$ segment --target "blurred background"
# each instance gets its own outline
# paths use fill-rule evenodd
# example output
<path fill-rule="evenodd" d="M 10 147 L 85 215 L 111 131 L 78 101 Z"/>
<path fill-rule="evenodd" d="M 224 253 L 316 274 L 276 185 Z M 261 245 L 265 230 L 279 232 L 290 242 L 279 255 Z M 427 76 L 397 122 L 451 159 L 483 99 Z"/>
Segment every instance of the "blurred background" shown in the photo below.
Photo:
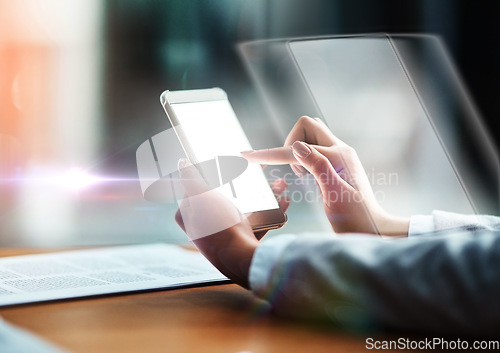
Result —
<path fill-rule="evenodd" d="M 0 246 L 48 246 L 150 242 L 155 241 L 182 242 L 186 240 L 173 221 L 176 205 L 159 205 L 144 202 L 137 177 L 135 154 L 137 148 L 144 140 L 170 126 L 158 101 L 160 93 L 165 90 L 204 88 L 218 86 L 225 90 L 254 148 L 271 147 L 282 143 L 283 133 L 269 124 L 270 115 L 235 46 L 241 42 L 274 38 L 383 32 L 435 34 L 439 36 L 459 71 L 498 150 L 499 138 L 498 128 L 500 81 L 500 7 L 497 2 L 443 1 L 227 0 L 43 0 L 0 0 Z M 324 222 L 292 206 L 290 212 L 298 215 L 283 231 L 324 230 Z M 298 116 L 286 116 L 282 120 L 291 126 Z"/>

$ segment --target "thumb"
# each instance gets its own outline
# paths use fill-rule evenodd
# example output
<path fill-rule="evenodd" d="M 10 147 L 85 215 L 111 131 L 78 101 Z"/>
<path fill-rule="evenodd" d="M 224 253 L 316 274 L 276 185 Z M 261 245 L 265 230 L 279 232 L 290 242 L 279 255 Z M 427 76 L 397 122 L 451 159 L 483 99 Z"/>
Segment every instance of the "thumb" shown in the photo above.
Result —
<path fill-rule="evenodd" d="M 200 194 L 209 190 L 209 187 L 196 167 L 192 164 L 187 159 L 181 158 L 178 162 L 178 168 L 181 182 L 187 196 L 189 197 L 194 196 Z"/>
<path fill-rule="evenodd" d="M 323 194 L 327 196 L 332 189 L 341 186 L 349 186 L 336 172 L 329 159 L 318 151 L 313 147 L 301 141 L 297 141 L 292 144 L 292 150 L 297 161 L 313 175 L 317 182 Z"/>

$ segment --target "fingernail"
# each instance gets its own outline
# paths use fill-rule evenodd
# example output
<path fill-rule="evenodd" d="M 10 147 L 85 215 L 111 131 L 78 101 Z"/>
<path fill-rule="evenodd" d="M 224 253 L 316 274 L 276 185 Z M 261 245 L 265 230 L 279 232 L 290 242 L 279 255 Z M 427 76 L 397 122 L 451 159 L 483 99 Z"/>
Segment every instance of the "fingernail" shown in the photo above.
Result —
<path fill-rule="evenodd" d="M 243 151 L 239 153 L 244 156 L 250 154 L 254 152 L 254 150 L 249 150 L 247 151 Z"/>
<path fill-rule="evenodd" d="M 179 170 L 188 166 L 189 166 L 189 162 L 188 160 L 184 158 L 180 158 L 178 161 L 178 170 Z"/>
<path fill-rule="evenodd" d="M 297 167 L 297 169 L 302 175 L 303 176 L 307 174 L 308 174 L 308 172 L 303 166 L 299 165 L 295 166 Z"/>
<path fill-rule="evenodd" d="M 300 141 L 297 141 L 293 143 L 292 148 L 293 152 L 300 158 L 305 158 L 311 154 L 311 149 L 304 143 Z"/>
<path fill-rule="evenodd" d="M 295 166 L 291 165 L 291 168 L 297 177 L 302 178 L 304 175 L 305 174 L 301 172 L 297 167 L 298 166 Z"/>

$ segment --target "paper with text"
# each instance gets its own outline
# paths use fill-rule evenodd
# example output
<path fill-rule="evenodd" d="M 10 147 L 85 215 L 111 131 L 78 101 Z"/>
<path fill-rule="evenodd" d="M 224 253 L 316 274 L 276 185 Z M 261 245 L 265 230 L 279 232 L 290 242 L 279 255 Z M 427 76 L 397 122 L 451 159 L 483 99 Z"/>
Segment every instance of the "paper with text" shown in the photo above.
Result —
<path fill-rule="evenodd" d="M 97 295 L 155 289 L 170 288 L 189 285 L 222 281 L 228 280 L 198 252 L 185 249 L 175 245 L 159 244 L 152 244 L 69 251 L 45 254 L 26 255 L 0 258 L 0 305 L 8 305 Z"/>

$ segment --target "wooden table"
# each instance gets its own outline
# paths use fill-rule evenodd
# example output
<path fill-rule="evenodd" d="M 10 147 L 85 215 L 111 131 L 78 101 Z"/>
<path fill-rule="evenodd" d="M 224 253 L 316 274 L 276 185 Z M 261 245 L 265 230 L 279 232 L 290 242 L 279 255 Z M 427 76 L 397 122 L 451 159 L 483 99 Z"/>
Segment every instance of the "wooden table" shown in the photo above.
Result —
<path fill-rule="evenodd" d="M 281 319 L 269 313 L 266 303 L 255 298 L 252 293 L 233 284 L 227 284 L 194 288 L 70 300 L 0 308 L 0 315 L 7 321 L 38 335 L 59 346 L 73 352 L 121 352 L 201 352 L 205 353 L 240 352 L 366 352 L 365 337 L 357 337 L 334 328 Z M 24 254 L 29 251 L 1 250 L 0 256 Z"/>

